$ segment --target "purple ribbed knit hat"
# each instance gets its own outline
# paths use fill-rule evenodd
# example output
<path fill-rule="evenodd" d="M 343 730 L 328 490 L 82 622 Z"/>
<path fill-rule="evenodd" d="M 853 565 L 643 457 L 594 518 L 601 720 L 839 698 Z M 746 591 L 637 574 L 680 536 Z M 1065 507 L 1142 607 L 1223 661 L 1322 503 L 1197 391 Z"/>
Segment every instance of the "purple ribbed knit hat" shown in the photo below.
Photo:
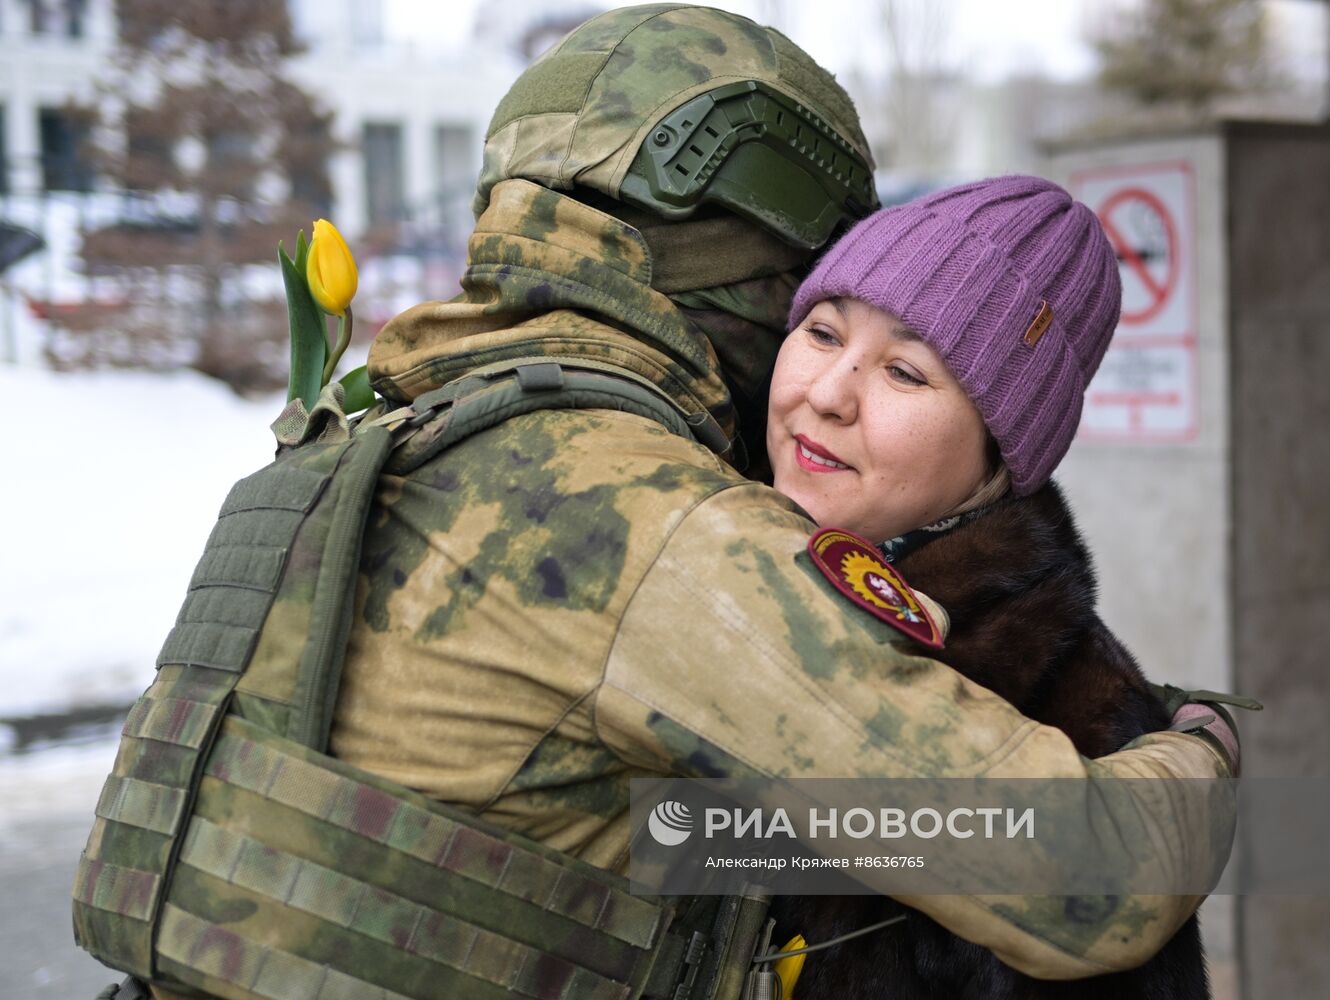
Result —
<path fill-rule="evenodd" d="M 856 298 L 891 313 L 913 328 L 934 348 L 977 407 L 1001 451 L 1017 496 L 1032 493 L 1045 483 L 1070 446 L 1079 422 L 1085 389 L 1103 357 L 1119 318 L 1121 289 L 1116 257 L 1094 213 L 1056 184 L 1033 176 L 1005 176 L 955 187 L 877 212 L 857 224 L 823 256 L 796 294 L 791 310 L 790 329 L 798 325 L 817 302 L 836 297 Z"/>

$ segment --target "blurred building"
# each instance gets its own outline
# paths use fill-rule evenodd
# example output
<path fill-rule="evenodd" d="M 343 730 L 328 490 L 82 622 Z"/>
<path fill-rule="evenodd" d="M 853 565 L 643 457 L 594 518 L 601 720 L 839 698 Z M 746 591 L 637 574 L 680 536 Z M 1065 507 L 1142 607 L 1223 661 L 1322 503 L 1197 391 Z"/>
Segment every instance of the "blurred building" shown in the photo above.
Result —
<path fill-rule="evenodd" d="M 336 135 L 351 149 L 333 167 L 338 225 L 353 234 L 395 223 L 450 217 L 460 205 L 465 215 L 479 167 L 483 135 L 494 108 L 524 64 L 505 51 L 474 45 L 445 53 L 389 42 L 384 35 L 383 0 L 290 0 L 294 26 L 308 50 L 293 66 L 293 76 L 336 113 Z M 440 4 L 434 16 L 448 17 L 447 7 Z"/>
<path fill-rule="evenodd" d="M 494 107 L 524 63 L 511 49 L 476 46 L 444 54 L 385 39 L 383 0 L 289 0 L 293 25 L 307 51 L 292 62 L 290 75 L 335 114 L 334 131 L 341 148 L 330 168 L 334 199 L 328 213 L 368 259 L 366 299 L 377 299 L 373 312 L 381 316 L 432 289 L 433 294 L 450 294 L 460 265 L 461 243 L 470 227 L 469 198 L 479 166 L 484 131 Z M 87 135 L 71 108 L 90 99 L 117 42 L 113 0 L 0 0 L 0 220 L 41 235 L 46 248 L 0 279 L 0 360 L 16 355 L 14 327 L 32 320 L 20 314 L 23 300 L 62 301 L 86 291 L 77 257 L 80 230 L 114 215 L 118 199 L 104 178 L 97 177 L 80 149 Z M 450 16 L 442 5 L 435 16 Z"/>
<path fill-rule="evenodd" d="M 401 221 L 468 193 L 479 165 L 481 137 L 493 108 L 522 65 L 506 52 L 459 51 L 443 57 L 385 41 L 381 0 L 290 0 L 293 23 L 308 52 L 294 61 L 291 74 L 336 114 L 336 134 L 348 150 L 334 166 L 335 213 L 342 227 L 355 234 L 370 226 Z M 0 0 L 0 194 L 15 196 L 96 190 L 100 184 L 77 153 L 82 135 L 65 107 L 87 99 L 115 44 L 114 0 Z"/>
<path fill-rule="evenodd" d="M 64 107 L 70 100 L 87 93 L 90 79 L 106 58 L 114 39 L 110 0 L 0 0 L 0 194 L 18 195 L 49 191 L 90 191 L 95 180 L 77 154 L 82 135 Z"/>

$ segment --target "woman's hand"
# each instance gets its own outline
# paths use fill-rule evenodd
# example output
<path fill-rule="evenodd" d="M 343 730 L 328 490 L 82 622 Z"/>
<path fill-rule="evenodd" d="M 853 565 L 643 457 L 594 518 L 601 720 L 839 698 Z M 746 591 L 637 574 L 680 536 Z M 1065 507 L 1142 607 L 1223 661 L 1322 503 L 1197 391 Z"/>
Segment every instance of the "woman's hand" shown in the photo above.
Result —
<path fill-rule="evenodd" d="M 1187 732 L 1206 733 L 1219 743 L 1230 763 L 1233 776 L 1237 776 L 1240 770 L 1240 747 L 1236 732 L 1230 721 L 1223 718 L 1215 708 L 1203 703 L 1194 702 L 1181 705 L 1173 714 L 1171 729 Z M 1208 717 L 1210 721 L 1199 725 L 1203 717 Z"/>
<path fill-rule="evenodd" d="M 1219 748 L 1230 763 L 1233 776 L 1237 776 L 1240 769 L 1240 746 L 1235 723 L 1225 706 L 1236 707 L 1251 711 L 1259 711 L 1264 707 L 1258 700 L 1243 695 L 1200 689 L 1190 690 L 1167 684 L 1147 683 L 1150 690 L 1172 714 L 1170 730 L 1182 732 L 1194 732 L 1209 738 Z"/>

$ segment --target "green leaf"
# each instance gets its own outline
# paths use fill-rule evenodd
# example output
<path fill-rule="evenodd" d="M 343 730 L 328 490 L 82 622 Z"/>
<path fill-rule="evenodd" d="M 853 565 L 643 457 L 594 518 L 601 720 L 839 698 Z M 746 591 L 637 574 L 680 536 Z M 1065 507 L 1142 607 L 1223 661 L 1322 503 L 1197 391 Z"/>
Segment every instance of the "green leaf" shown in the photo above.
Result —
<path fill-rule="evenodd" d="M 375 403 L 375 395 L 369 384 L 366 366 L 361 366 L 348 373 L 338 380 L 345 389 L 344 412 L 349 415 L 367 409 Z"/>
<path fill-rule="evenodd" d="M 286 292 L 291 349 L 291 363 L 288 381 L 288 400 L 302 398 L 308 410 L 313 408 L 322 386 L 322 371 L 327 359 L 328 346 L 325 321 L 310 292 L 303 273 L 279 245 L 278 256 Z M 301 253 L 298 240 L 297 259 Z"/>
<path fill-rule="evenodd" d="M 301 229 L 298 233 L 297 244 L 297 251 L 294 264 L 299 273 L 302 277 L 306 274 L 309 245 L 306 241 L 304 232 Z"/>

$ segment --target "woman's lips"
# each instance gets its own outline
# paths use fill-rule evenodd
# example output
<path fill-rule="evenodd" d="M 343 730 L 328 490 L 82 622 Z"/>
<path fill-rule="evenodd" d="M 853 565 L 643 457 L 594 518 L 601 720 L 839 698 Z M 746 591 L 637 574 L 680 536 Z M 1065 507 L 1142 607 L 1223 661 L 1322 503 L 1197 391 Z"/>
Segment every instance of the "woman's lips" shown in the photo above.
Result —
<path fill-rule="evenodd" d="M 851 467 L 825 448 L 800 435 L 795 435 L 795 455 L 798 465 L 807 471 L 821 473 L 848 471 Z"/>

